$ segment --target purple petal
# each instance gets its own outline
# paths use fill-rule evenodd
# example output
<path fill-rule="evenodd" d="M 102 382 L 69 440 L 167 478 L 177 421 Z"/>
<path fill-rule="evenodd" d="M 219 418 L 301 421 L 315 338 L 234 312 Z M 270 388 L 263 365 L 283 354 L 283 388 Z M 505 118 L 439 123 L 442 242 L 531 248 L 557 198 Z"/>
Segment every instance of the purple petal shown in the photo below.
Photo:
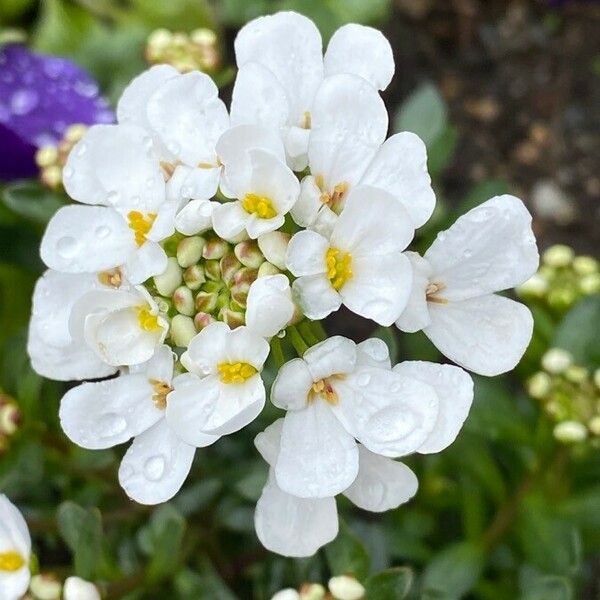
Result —
<path fill-rule="evenodd" d="M 36 148 L 32 145 L 25 142 L 17 135 L 9 129 L 0 124 L 0 180 L 7 181 L 27 177 L 32 177 L 36 175 L 38 170 L 34 160 Z"/>

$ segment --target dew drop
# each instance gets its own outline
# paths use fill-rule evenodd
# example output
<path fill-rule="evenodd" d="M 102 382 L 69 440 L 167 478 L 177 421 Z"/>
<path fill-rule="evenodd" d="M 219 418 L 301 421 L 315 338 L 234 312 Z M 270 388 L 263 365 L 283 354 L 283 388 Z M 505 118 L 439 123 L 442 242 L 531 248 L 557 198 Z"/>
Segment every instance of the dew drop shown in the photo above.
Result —
<path fill-rule="evenodd" d="M 63 176 L 64 178 L 69 179 L 73 176 L 74 172 L 72 167 L 68 166 L 66 166 L 63 170 Z"/>
<path fill-rule="evenodd" d="M 371 380 L 371 376 L 367 373 L 362 373 L 357 376 L 357 383 L 358 385 L 363 387 L 368 386 Z"/>
<path fill-rule="evenodd" d="M 107 238 L 111 231 L 109 227 L 105 226 L 100 226 L 95 229 L 95 234 L 98 239 L 103 239 Z"/>
<path fill-rule="evenodd" d="M 109 438 L 117 435 L 123 432 L 127 426 L 126 420 L 119 414 L 110 412 L 104 415 L 100 419 L 98 425 L 100 436 L 104 438 Z"/>
<path fill-rule="evenodd" d="M 164 456 L 159 455 L 148 458 L 144 464 L 144 473 L 147 478 L 152 481 L 157 481 L 161 479 L 165 471 L 166 463 Z"/>
<path fill-rule="evenodd" d="M 114 204 L 118 201 L 120 196 L 118 192 L 116 191 L 111 191 L 107 193 L 106 199 L 109 204 Z"/>
<path fill-rule="evenodd" d="M 77 240 L 73 237 L 69 236 L 64 236 L 57 241 L 56 249 L 59 255 L 65 259 L 69 259 L 73 257 L 77 252 L 78 248 L 78 244 Z"/>
<path fill-rule="evenodd" d="M 84 155 L 87 150 L 87 145 L 84 143 L 80 143 L 77 145 L 76 154 L 77 156 L 81 156 Z"/>

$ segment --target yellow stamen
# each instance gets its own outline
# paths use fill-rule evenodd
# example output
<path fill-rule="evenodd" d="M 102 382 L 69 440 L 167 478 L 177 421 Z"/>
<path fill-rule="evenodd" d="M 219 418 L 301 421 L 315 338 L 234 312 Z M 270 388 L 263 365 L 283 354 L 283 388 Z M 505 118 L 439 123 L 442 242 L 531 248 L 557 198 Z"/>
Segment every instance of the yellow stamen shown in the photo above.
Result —
<path fill-rule="evenodd" d="M 305 111 L 303 115 L 303 118 L 301 124 L 301 128 L 306 129 L 311 129 L 312 123 L 312 117 L 310 112 L 309 111 Z"/>
<path fill-rule="evenodd" d="M 150 379 L 149 381 L 153 388 L 155 393 L 153 394 L 152 399 L 157 409 L 164 410 L 167 404 L 167 396 L 173 389 L 170 385 L 163 381 L 154 379 Z"/>
<path fill-rule="evenodd" d="M 172 176 L 177 166 L 180 164 L 178 160 L 174 163 L 162 160 L 159 163 L 165 179 L 167 182 Z"/>
<path fill-rule="evenodd" d="M 266 197 L 251 193 L 249 193 L 242 199 L 242 205 L 245 211 L 250 214 L 254 214 L 263 219 L 269 219 L 277 216 L 277 212 L 273 206 L 271 200 Z"/>
<path fill-rule="evenodd" d="M 158 318 L 158 315 L 152 314 L 147 306 L 143 305 L 135 307 L 137 315 L 139 325 L 144 331 L 151 332 L 155 332 L 161 329 Z"/>
<path fill-rule="evenodd" d="M 344 198 L 348 190 L 349 186 L 346 182 L 342 182 L 335 185 L 332 192 L 327 189 L 323 175 L 317 175 L 315 178 L 315 182 L 317 186 L 321 191 L 320 198 L 321 202 L 326 205 L 337 214 L 340 214 L 343 207 Z"/>
<path fill-rule="evenodd" d="M 119 288 L 122 283 L 122 275 L 121 271 L 118 267 L 107 271 L 105 271 L 98 273 L 98 279 L 101 284 L 107 286 L 115 288 Z"/>
<path fill-rule="evenodd" d="M 0 571 L 11 572 L 17 571 L 23 567 L 26 563 L 26 562 L 22 555 L 15 551 L 9 551 L 5 552 L 0 552 Z"/>
<path fill-rule="evenodd" d="M 129 228 L 134 231 L 136 244 L 141 247 L 145 243 L 147 235 L 151 229 L 156 217 L 156 213 L 148 213 L 145 215 L 138 211 L 129 211 L 128 216 Z"/>
<path fill-rule="evenodd" d="M 307 400 L 310 403 L 314 402 L 319 396 L 329 404 L 332 405 L 336 405 L 340 399 L 331 384 L 325 378 L 314 383 L 310 388 Z"/>
<path fill-rule="evenodd" d="M 243 383 L 257 373 L 257 369 L 249 363 L 238 362 L 236 363 L 229 363 L 221 362 L 217 366 L 220 376 L 222 382 L 228 384 L 236 384 Z"/>
<path fill-rule="evenodd" d="M 433 303 L 444 304 L 448 303 L 448 300 L 444 298 L 437 295 L 440 292 L 444 290 L 446 286 L 441 283 L 429 283 L 426 289 L 426 300 Z"/>
<path fill-rule="evenodd" d="M 336 248 L 329 248 L 326 254 L 327 276 L 334 288 L 339 291 L 352 276 L 352 258 L 351 254 L 347 252 L 343 252 Z"/>

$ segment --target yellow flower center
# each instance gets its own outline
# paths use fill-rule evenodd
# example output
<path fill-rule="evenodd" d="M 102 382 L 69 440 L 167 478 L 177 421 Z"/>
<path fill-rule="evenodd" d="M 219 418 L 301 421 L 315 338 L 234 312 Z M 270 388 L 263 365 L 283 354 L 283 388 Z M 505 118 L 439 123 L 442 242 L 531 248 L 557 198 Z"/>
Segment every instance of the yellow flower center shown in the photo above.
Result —
<path fill-rule="evenodd" d="M 242 205 L 245 211 L 250 214 L 254 214 L 263 219 L 269 219 L 277 216 L 277 212 L 273 206 L 271 200 L 266 197 L 251 193 L 249 193 L 242 199 Z"/>
<path fill-rule="evenodd" d="M 244 363 L 240 362 L 234 363 L 219 363 L 217 367 L 220 374 L 220 378 L 223 383 L 230 384 L 236 384 L 243 383 L 257 373 L 257 369 L 249 363 Z"/>
<path fill-rule="evenodd" d="M 145 242 L 147 238 L 147 235 L 151 229 L 156 218 L 156 213 L 149 213 L 145 215 L 139 211 L 130 211 L 128 214 L 128 220 L 129 228 L 134 231 L 136 244 L 141 247 Z"/>
<path fill-rule="evenodd" d="M 322 379 L 312 384 L 309 391 L 307 400 L 309 404 L 315 401 L 317 397 L 320 397 L 331 405 L 337 405 L 339 399 L 337 394 L 331 384 L 326 379 Z"/>
<path fill-rule="evenodd" d="M 118 267 L 111 270 L 105 271 L 98 273 L 98 279 L 101 284 L 109 287 L 118 288 L 122 285 L 123 276 L 121 271 Z"/>
<path fill-rule="evenodd" d="M 155 332 L 161 329 L 158 318 L 158 315 L 151 313 L 149 308 L 146 305 L 136 306 L 135 308 L 137 315 L 139 325 L 144 331 L 151 332 Z"/>
<path fill-rule="evenodd" d="M 163 381 L 155 379 L 150 379 L 149 381 L 153 388 L 154 392 L 152 399 L 157 409 L 164 410 L 167 404 L 167 396 L 173 389 L 170 385 Z"/>
<path fill-rule="evenodd" d="M 438 295 L 442 291 L 447 287 L 441 283 L 429 283 L 426 289 L 426 300 L 429 302 L 441 304 L 447 304 L 448 300 Z"/>
<path fill-rule="evenodd" d="M 340 290 L 352 276 L 352 255 L 347 252 L 343 252 L 336 248 L 329 248 L 326 254 L 327 276 L 335 290 Z"/>
<path fill-rule="evenodd" d="M 5 552 L 0 552 L 0 571 L 11 572 L 17 571 L 22 568 L 25 564 L 25 560 L 22 555 L 15 551 L 9 551 Z"/>
<path fill-rule="evenodd" d="M 347 193 L 349 186 L 346 182 L 342 182 L 335 185 L 332 192 L 328 190 L 325 184 L 324 177 L 318 174 L 315 178 L 315 182 L 317 186 L 321 191 L 320 198 L 321 202 L 329 207 L 335 214 L 340 214 L 343 207 L 343 203 L 346 192 Z"/>

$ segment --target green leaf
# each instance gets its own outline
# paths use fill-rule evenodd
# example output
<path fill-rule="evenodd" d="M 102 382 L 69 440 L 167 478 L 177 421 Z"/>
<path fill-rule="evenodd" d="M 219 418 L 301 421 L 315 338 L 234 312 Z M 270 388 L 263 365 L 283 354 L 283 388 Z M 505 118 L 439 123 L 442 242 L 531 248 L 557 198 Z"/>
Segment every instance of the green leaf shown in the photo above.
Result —
<path fill-rule="evenodd" d="M 396 117 L 394 125 L 395 131 L 410 131 L 418 134 L 428 147 L 444 132 L 447 126 L 447 109 L 446 104 L 437 87 L 431 83 L 424 83 L 415 90 L 403 103 Z"/>
<path fill-rule="evenodd" d="M 156 0 L 131 0 L 134 17 L 152 29 L 157 28 L 165 28 L 180 31 L 190 31 L 194 29 L 203 27 L 214 28 L 215 24 L 210 7 L 205 0 L 170 0 L 166 2 L 156 2 Z"/>
<path fill-rule="evenodd" d="M 33 181 L 23 181 L 12 184 L 4 189 L 2 195 L 2 200 L 7 207 L 18 215 L 32 222 L 37 225 L 46 225 L 49 220 L 60 207 L 64 205 L 66 199 L 64 195 L 50 190 Z"/>
<path fill-rule="evenodd" d="M 201 572 L 197 573 L 187 569 L 179 573 L 175 579 L 175 587 L 181 600 L 212 600 L 216 598 L 220 600 L 236 600 L 236 596 L 231 591 L 212 566 L 207 559 L 202 559 L 201 568 Z"/>
<path fill-rule="evenodd" d="M 476 207 L 495 196 L 509 193 L 511 189 L 510 185 L 506 180 L 500 179 L 489 179 L 481 182 L 475 185 L 460 204 L 456 212 L 458 214 L 452 217 L 453 222 L 457 215 L 461 215 Z"/>
<path fill-rule="evenodd" d="M 459 138 L 459 133 L 457 128 L 452 125 L 448 125 L 430 144 L 428 150 L 428 168 L 432 178 L 438 176 L 449 163 L 453 157 Z"/>
<path fill-rule="evenodd" d="M 556 330 L 552 345 L 566 350 L 572 354 L 576 364 L 592 369 L 600 367 L 600 337 L 596 326 L 600 321 L 600 294 L 581 299 L 566 315 Z"/>
<path fill-rule="evenodd" d="M 332 575 L 348 574 L 353 575 L 361 581 L 365 579 L 368 574 L 370 563 L 368 554 L 366 548 L 360 540 L 350 529 L 344 521 L 340 521 L 340 528 L 339 533 L 336 539 L 325 547 L 325 552 L 329 567 Z"/>
<path fill-rule="evenodd" d="M 570 579 L 554 575 L 546 575 L 526 565 L 521 571 L 520 584 L 521 591 L 520 600 L 572 600 L 574 597 L 573 585 Z"/>
<path fill-rule="evenodd" d="M 186 527 L 186 520 L 172 504 L 164 504 L 154 511 L 149 523 L 147 543 L 150 547 L 151 559 L 147 572 L 150 580 L 156 581 L 175 571 L 179 563 L 182 540 Z"/>
<path fill-rule="evenodd" d="M 66 501 L 59 506 L 57 513 L 58 530 L 73 554 L 76 574 L 85 579 L 93 579 L 100 564 L 102 537 L 102 527 L 100 511 L 96 508 L 86 509 L 70 501 Z"/>
<path fill-rule="evenodd" d="M 387 600 L 392 599 L 397 600 L 401 600 L 407 596 L 412 586 L 413 580 L 413 573 L 411 569 L 407 567 L 396 567 L 378 573 L 368 578 L 365 583 L 365 597 L 369 600 Z"/>
<path fill-rule="evenodd" d="M 426 568 L 423 577 L 423 590 L 427 592 L 437 592 L 445 594 L 450 598 L 460 598 L 473 589 L 480 577 L 483 570 L 485 557 L 481 547 L 471 542 L 459 542 L 447 547 L 434 557 Z"/>

